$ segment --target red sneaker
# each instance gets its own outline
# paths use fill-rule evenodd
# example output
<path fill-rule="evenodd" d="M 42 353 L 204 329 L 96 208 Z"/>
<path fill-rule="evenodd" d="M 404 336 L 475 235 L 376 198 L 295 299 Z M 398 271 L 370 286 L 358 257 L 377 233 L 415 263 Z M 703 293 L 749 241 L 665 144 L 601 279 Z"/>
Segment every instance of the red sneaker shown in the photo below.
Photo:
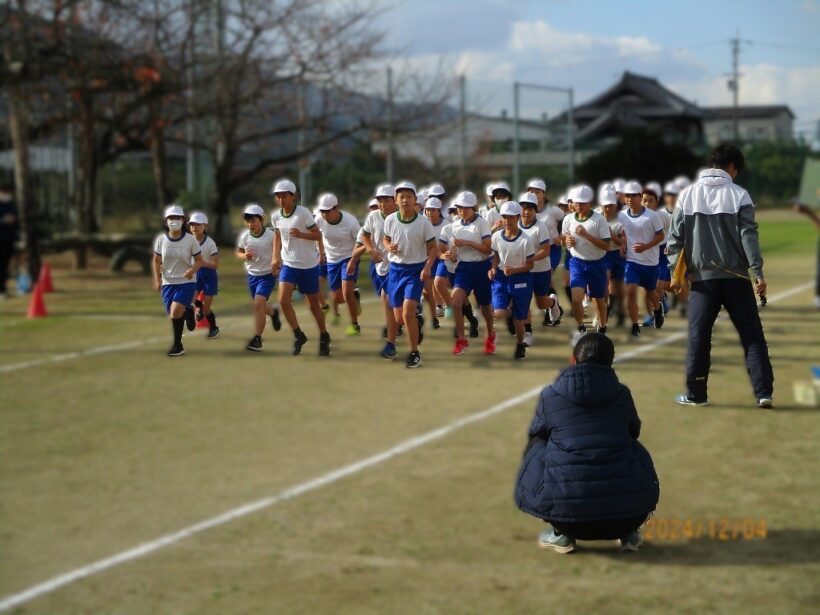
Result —
<path fill-rule="evenodd" d="M 484 353 L 488 355 L 495 353 L 496 349 L 496 345 L 495 341 L 496 339 L 496 335 L 494 331 L 493 333 L 486 338 L 484 348 Z"/>
<path fill-rule="evenodd" d="M 453 354 L 457 355 L 461 355 L 465 352 L 469 345 L 467 339 L 458 339 L 455 344 L 453 350 Z"/>

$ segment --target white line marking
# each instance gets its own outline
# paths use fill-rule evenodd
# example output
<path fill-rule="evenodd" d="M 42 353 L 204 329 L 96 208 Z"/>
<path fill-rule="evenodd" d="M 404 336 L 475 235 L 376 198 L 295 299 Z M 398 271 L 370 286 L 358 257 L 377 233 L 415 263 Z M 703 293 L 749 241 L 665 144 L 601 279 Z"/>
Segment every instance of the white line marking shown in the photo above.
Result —
<path fill-rule="evenodd" d="M 0 602 L 0 611 L 5 611 L 79 580 L 144 556 L 181 541 L 191 536 L 222 525 L 323 487 L 442 438 L 469 425 L 489 418 L 538 395 L 544 386 L 540 385 L 523 393 L 478 412 L 456 420 L 442 427 L 404 441 L 387 450 L 284 490 L 275 495 L 248 503 L 211 518 L 85 566 L 73 570 L 38 584 L 22 592 L 5 597 Z M 615 358 L 615 362 L 623 362 L 670 344 L 686 336 L 687 330 L 682 330 L 652 343 L 635 349 Z M 814 284 L 810 283 L 783 292 L 770 298 L 769 303 L 778 301 L 809 288 Z"/>

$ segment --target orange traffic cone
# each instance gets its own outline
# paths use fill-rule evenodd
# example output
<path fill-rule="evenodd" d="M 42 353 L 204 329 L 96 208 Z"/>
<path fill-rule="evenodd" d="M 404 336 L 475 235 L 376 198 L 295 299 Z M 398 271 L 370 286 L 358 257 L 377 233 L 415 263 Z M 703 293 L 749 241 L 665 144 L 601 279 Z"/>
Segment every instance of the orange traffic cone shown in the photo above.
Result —
<path fill-rule="evenodd" d="M 210 328 L 209 322 L 208 322 L 207 318 L 203 317 L 202 319 L 198 321 L 196 327 L 197 329 L 204 328 Z M 197 301 L 202 302 L 204 298 L 204 292 L 200 291 L 196 297 Z"/>
<path fill-rule="evenodd" d="M 41 267 L 38 283 L 41 288 L 43 293 L 47 293 L 54 292 L 54 288 L 49 263 L 44 262 Z"/>
<path fill-rule="evenodd" d="M 43 296 L 42 284 L 38 283 L 34 285 L 27 313 L 27 318 L 31 319 L 43 317 L 47 317 L 47 312 Z"/>

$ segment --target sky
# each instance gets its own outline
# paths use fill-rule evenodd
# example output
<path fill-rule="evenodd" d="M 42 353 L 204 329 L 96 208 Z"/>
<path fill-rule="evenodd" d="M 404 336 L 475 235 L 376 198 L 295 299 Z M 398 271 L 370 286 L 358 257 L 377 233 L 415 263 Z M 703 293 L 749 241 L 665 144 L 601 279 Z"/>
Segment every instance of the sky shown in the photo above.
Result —
<path fill-rule="evenodd" d="M 584 102 L 614 84 L 625 70 L 657 78 L 662 84 L 702 106 L 731 105 L 732 95 L 726 84 L 732 65 L 730 39 L 740 35 L 740 104 L 787 104 L 796 115 L 795 130 L 812 138 L 820 116 L 820 0 L 736 1 L 560 0 L 374 0 L 383 11 L 378 20 L 387 33 L 385 44 L 391 51 L 388 61 L 391 66 L 409 66 L 426 76 L 455 79 L 460 74 L 466 75 L 469 110 L 492 114 L 512 110 L 512 82 L 520 82 L 574 88 L 576 105 Z M 522 96 L 522 116 L 539 117 L 545 112 L 552 117 L 566 107 L 566 96 L 524 89 Z"/>

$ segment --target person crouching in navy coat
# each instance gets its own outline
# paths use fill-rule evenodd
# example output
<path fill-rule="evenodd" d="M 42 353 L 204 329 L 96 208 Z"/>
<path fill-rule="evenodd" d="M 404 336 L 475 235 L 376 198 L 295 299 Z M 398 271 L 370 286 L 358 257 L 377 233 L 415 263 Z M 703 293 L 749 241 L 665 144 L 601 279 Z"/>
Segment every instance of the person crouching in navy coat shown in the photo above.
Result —
<path fill-rule="evenodd" d="M 542 390 L 529 431 L 529 440 L 517 478 L 514 497 L 519 509 L 552 524 L 551 529 L 541 533 L 538 544 L 561 553 L 574 552 L 576 540 L 618 540 L 622 550 L 637 551 L 641 543 L 640 527 L 655 508 L 659 499 L 659 481 L 650 455 L 638 440 L 641 424 L 630 390 L 618 380 L 613 368 L 614 346 L 609 338 L 600 333 L 588 333 L 581 338 L 574 348 L 570 367 L 564 370 L 553 383 Z"/>

